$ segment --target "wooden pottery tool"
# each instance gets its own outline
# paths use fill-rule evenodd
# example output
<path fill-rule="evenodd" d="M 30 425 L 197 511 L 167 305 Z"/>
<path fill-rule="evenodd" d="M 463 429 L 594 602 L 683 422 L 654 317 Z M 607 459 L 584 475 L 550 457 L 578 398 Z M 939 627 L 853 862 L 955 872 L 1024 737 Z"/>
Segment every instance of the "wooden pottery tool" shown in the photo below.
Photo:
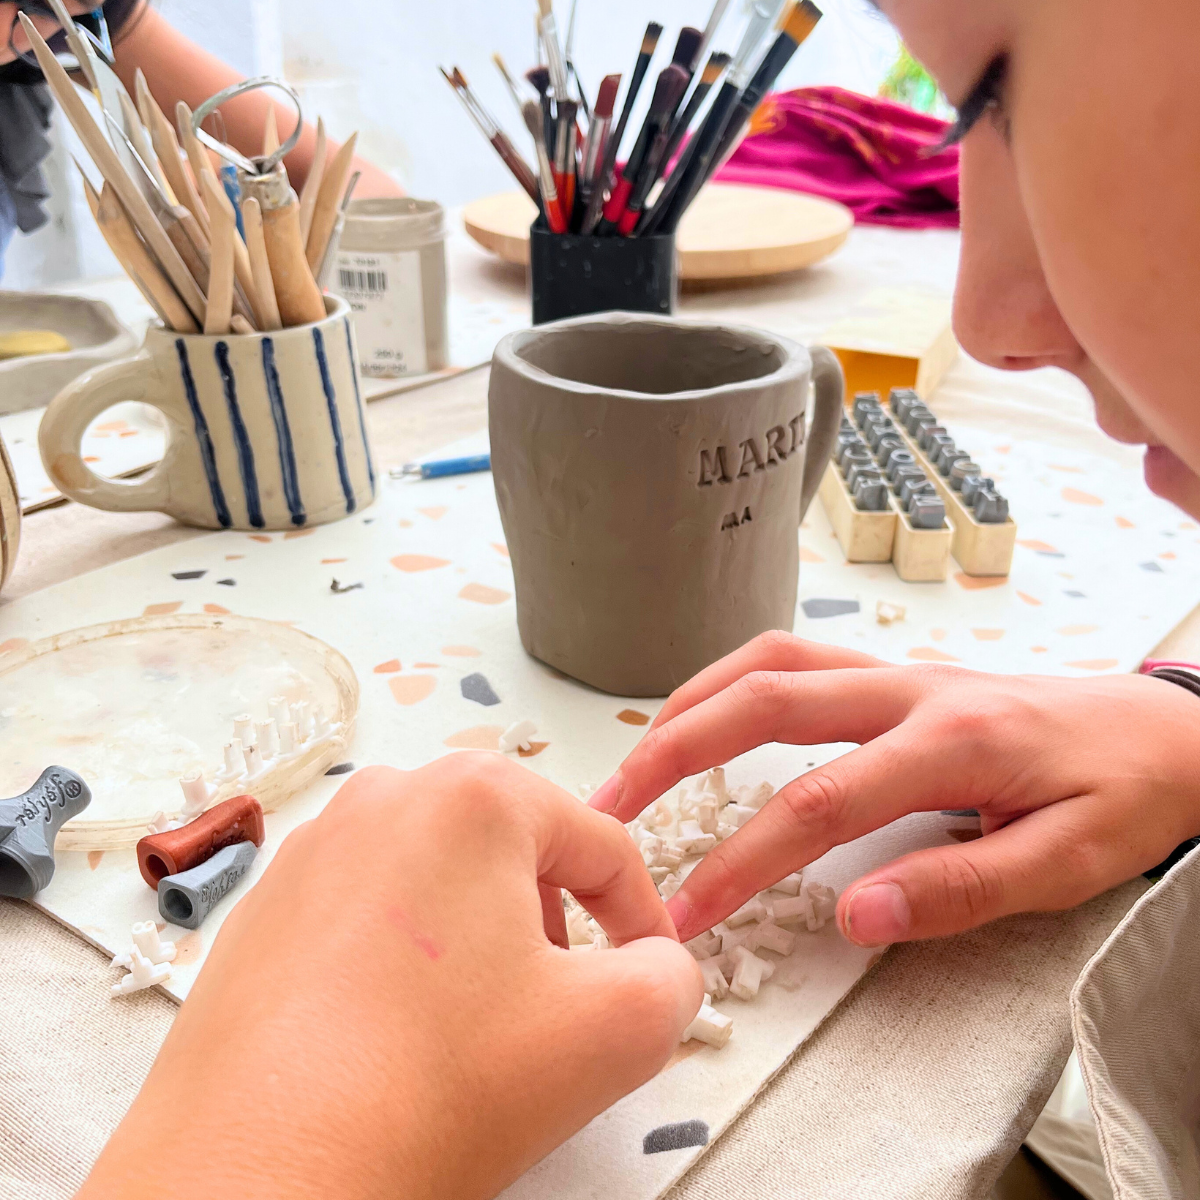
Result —
<path fill-rule="evenodd" d="M 262 312 L 262 328 L 266 331 L 281 329 L 282 325 L 274 288 L 274 283 L 264 236 L 261 208 L 258 199 L 252 195 L 243 199 L 242 212 L 247 247 Z"/>
<path fill-rule="evenodd" d="M 138 94 L 150 116 L 149 131 L 159 164 L 176 198 L 191 214 L 203 236 L 206 246 L 210 233 L 206 208 L 201 200 L 194 181 L 182 161 L 182 152 L 174 128 L 144 85 L 144 79 L 141 85 L 144 90 Z"/>
<path fill-rule="evenodd" d="M 318 321 L 325 316 L 325 305 L 306 256 L 300 230 L 300 203 L 291 187 L 281 162 L 269 175 L 242 175 L 243 196 L 257 200 L 261 210 L 262 232 L 280 320 L 287 327 Z"/>
<path fill-rule="evenodd" d="M 206 169 L 201 176 L 202 193 L 210 215 L 212 235 L 210 245 L 210 275 L 204 331 L 207 335 L 229 333 L 232 314 L 235 265 L 234 242 L 238 235 L 228 199 L 211 170 Z"/>
<path fill-rule="evenodd" d="M 323 118 L 318 117 L 316 143 L 312 164 L 300 194 L 300 226 L 301 236 L 306 246 L 311 229 L 313 216 L 326 165 L 327 149 L 327 138 Z"/>
<path fill-rule="evenodd" d="M 133 226 L 145 241 L 196 322 L 202 320 L 205 307 L 204 296 L 157 219 L 141 190 L 131 177 L 104 135 L 96 125 L 65 71 L 27 16 L 20 12 L 19 17 L 47 82 L 107 183 L 111 184 Z"/>
<path fill-rule="evenodd" d="M 338 213 L 338 208 L 349 176 L 358 134 L 352 134 L 340 148 L 323 174 L 313 210 L 310 229 L 306 242 L 306 256 L 310 271 L 316 274 L 324 261 Z"/>
<path fill-rule="evenodd" d="M 0 435 L 0 592 L 11 573 L 16 561 L 20 542 L 21 520 L 21 503 L 14 470 L 3 441 Z"/>

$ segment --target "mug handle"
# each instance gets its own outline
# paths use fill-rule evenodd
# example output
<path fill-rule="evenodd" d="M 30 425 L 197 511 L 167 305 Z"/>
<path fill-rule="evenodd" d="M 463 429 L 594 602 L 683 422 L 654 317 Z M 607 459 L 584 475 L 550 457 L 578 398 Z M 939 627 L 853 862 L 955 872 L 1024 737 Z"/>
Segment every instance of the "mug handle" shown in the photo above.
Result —
<path fill-rule="evenodd" d="M 162 461 L 141 478 L 130 480 L 111 479 L 95 474 L 81 458 L 81 441 L 92 419 L 110 407 L 122 401 L 139 401 L 163 408 L 150 393 L 150 385 L 156 374 L 152 356 L 144 349 L 132 357 L 104 365 L 87 372 L 66 386 L 52 401 L 43 416 L 38 435 L 40 455 L 50 480 L 66 497 L 95 508 L 112 511 L 162 511 L 169 497 L 167 472 L 162 468 L 169 451 L 169 442 Z"/>
<path fill-rule="evenodd" d="M 812 374 L 815 404 L 807 442 L 802 490 L 800 514 L 802 520 L 818 489 L 826 467 L 834 448 L 844 409 L 844 377 L 840 363 L 831 350 L 822 346 L 809 347 L 812 364 Z"/>

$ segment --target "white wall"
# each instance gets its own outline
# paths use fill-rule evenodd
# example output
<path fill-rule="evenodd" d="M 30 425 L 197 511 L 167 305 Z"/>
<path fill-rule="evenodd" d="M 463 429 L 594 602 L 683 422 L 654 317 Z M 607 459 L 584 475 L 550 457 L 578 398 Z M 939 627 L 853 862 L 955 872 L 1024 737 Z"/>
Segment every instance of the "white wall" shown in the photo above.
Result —
<path fill-rule="evenodd" d="M 490 58 L 498 50 L 516 74 L 535 64 L 534 0 L 391 0 L 207 0 L 157 0 L 163 14 L 191 38 L 248 75 L 284 73 L 303 95 L 308 116 L 322 114 L 336 138 L 360 130 L 360 151 L 392 174 L 410 193 L 452 205 L 513 186 L 512 179 L 437 72 L 437 65 L 460 67 L 485 104 L 522 149 L 531 155 L 518 117 Z M 118 269 L 93 224 L 68 155 L 83 157 L 73 134 L 59 117 L 56 152 L 46 171 L 55 190 L 50 224 L 31 237 L 18 237 L 9 249 L 1 287 L 24 289 L 115 273 Z M 647 20 L 655 19 L 667 27 L 641 98 L 643 108 L 652 90 L 653 74 L 667 64 L 680 25 L 705 25 L 712 0 L 578 0 L 575 62 L 592 95 L 604 73 L 631 71 Z M 783 74 L 781 89 L 828 82 L 873 94 L 895 57 L 898 41 L 868 0 L 820 0 L 826 16 Z M 713 48 L 735 49 L 744 21 L 742 0 L 734 0 Z M 557 0 L 558 21 L 564 37 L 570 0 Z"/>

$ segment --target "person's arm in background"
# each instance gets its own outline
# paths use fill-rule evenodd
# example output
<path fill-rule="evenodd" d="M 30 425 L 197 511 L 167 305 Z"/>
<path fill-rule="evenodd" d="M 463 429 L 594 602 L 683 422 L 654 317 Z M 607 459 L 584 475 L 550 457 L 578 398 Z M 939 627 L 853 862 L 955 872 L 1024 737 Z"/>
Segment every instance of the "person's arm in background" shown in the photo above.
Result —
<path fill-rule="evenodd" d="M 158 11 L 144 4 L 114 38 L 116 70 L 132 96 L 135 73 L 140 67 L 152 94 L 173 123 L 176 101 L 183 100 L 194 110 L 210 96 L 244 77 L 174 29 Z M 276 91 L 260 89 L 232 100 L 220 107 L 230 144 L 247 156 L 260 155 L 268 110 L 274 106 L 281 140 L 286 139 L 294 126 L 295 112 L 284 102 L 275 103 Z M 403 190 L 389 175 L 360 157 L 354 157 L 354 169 L 363 172 L 355 192 L 356 198 L 404 195 Z M 316 142 L 315 126 L 306 122 L 299 141 L 284 161 L 294 188 L 301 189 L 312 165 Z M 339 145 L 331 140 L 327 147 L 330 160 Z"/>

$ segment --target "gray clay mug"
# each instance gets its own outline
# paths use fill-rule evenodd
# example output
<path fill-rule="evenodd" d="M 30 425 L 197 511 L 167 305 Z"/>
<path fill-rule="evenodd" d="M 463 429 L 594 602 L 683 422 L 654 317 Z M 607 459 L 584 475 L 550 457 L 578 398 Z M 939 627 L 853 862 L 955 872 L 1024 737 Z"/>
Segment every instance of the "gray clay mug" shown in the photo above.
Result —
<path fill-rule="evenodd" d="M 799 572 L 798 530 L 833 448 L 842 412 L 844 378 L 833 354 L 753 329 L 611 312 L 563 321 L 508 335 L 494 352 L 489 392 L 491 455 L 496 494 L 513 567 L 520 638 L 531 656 L 602 691 L 625 696 L 663 696 L 705 667 L 766 630 L 793 628 Z"/>
<path fill-rule="evenodd" d="M 372 503 L 377 481 L 366 428 L 349 307 L 343 299 L 326 297 L 327 317 L 311 324 L 247 335 L 180 334 L 155 325 L 148 329 L 143 347 L 135 355 L 91 370 L 70 384 L 53 399 L 39 427 L 39 447 L 48 475 L 63 494 L 79 502 L 111 511 L 158 510 L 186 523 L 214 529 L 287 530 L 339 520 Z M 118 480 L 97 476 L 84 462 L 80 447 L 84 432 L 97 415 L 122 400 L 140 400 L 161 410 L 169 432 L 162 462 L 137 480 Z"/>

